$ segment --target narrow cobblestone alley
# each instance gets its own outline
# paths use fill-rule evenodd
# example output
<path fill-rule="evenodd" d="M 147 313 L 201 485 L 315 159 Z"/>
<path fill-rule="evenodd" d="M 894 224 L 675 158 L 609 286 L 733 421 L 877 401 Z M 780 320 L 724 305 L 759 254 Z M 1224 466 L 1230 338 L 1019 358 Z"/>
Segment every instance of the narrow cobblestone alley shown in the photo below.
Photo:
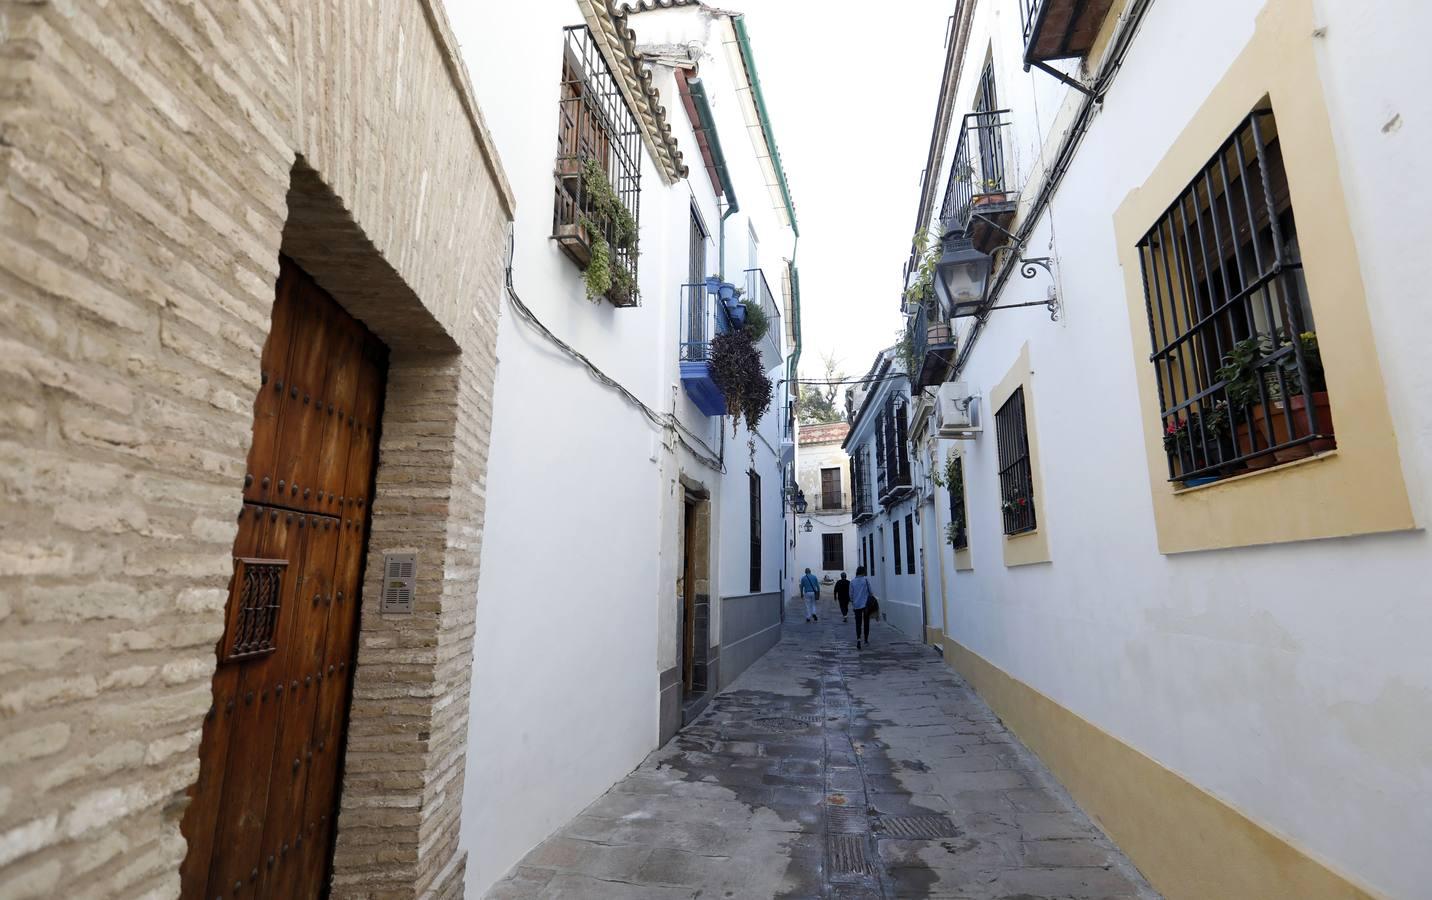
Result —
<path fill-rule="evenodd" d="M 700 718 L 529 855 L 487 895 L 494 898 L 1020 898 L 1153 898 L 1158 896 L 1106 836 L 1090 823 L 1061 787 L 934 651 L 881 624 L 872 629 L 872 647 L 856 652 L 848 625 L 836 613 L 808 626 L 794 604 L 788 607 L 784 640 L 713 701 Z"/>

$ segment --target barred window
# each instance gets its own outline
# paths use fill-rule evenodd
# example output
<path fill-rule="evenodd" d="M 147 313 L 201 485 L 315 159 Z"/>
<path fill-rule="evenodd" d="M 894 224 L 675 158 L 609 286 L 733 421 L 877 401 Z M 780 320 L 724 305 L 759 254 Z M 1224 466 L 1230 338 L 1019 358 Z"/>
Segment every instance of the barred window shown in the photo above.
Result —
<path fill-rule="evenodd" d="M 891 534 L 892 540 L 892 549 L 894 564 L 894 574 L 898 575 L 902 573 L 902 561 L 900 549 L 900 530 L 898 520 L 892 520 Z"/>
<path fill-rule="evenodd" d="M 913 519 L 912 514 L 907 514 L 904 520 L 906 544 L 906 552 L 907 572 L 910 574 L 916 574 L 915 547 L 913 528 Z"/>
<path fill-rule="evenodd" d="M 602 294 L 617 307 L 637 304 L 637 234 L 639 218 L 641 139 L 636 120 L 587 26 L 565 28 L 557 153 L 554 170 L 555 190 L 553 235 L 565 253 L 584 269 L 605 257 L 611 284 Z"/>
<path fill-rule="evenodd" d="M 950 469 L 951 477 L 947 487 L 949 495 L 950 531 L 949 539 L 955 550 L 967 549 L 968 545 L 966 510 L 964 492 L 963 457 L 956 456 Z"/>
<path fill-rule="evenodd" d="M 1022 385 L 1010 396 L 996 413 L 996 425 L 1000 484 L 1004 531 L 1007 536 L 1035 530 L 1037 524 L 1034 501 L 1026 417 L 1024 389 Z"/>
<path fill-rule="evenodd" d="M 833 571 L 844 569 L 844 554 L 843 535 L 839 533 L 827 533 L 822 535 L 822 570 Z"/>
<path fill-rule="evenodd" d="M 1307 294 L 1276 119 L 1271 109 L 1261 108 L 1244 119 L 1138 244 L 1160 407 L 1159 429 L 1168 458 L 1169 480 L 1199 483 L 1300 458 L 1335 447 L 1332 417 L 1313 318 Z"/>
<path fill-rule="evenodd" d="M 762 540 L 761 479 L 757 472 L 751 469 L 748 473 L 749 481 L 749 544 L 750 560 L 749 564 L 750 574 L 750 593 L 760 593 L 762 578 Z"/>

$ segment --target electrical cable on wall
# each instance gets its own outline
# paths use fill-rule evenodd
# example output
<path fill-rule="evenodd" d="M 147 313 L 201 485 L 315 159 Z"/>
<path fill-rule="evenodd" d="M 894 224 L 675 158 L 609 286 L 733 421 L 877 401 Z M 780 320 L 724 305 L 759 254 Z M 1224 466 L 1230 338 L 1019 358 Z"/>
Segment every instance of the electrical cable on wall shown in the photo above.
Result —
<path fill-rule="evenodd" d="M 674 433 L 677 440 L 704 465 L 725 474 L 724 461 L 703 440 L 688 429 L 673 415 L 660 413 L 648 406 L 631 391 L 597 367 L 589 358 L 553 333 L 520 298 L 515 289 L 512 279 L 512 269 L 509 264 L 506 271 L 506 292 L 513 308 L 523 320 L 564 353 L 581 364 L 596 381 L 614 390 L 658 427 Z M 700 446 L 693 446 L 686 436 Z"/>

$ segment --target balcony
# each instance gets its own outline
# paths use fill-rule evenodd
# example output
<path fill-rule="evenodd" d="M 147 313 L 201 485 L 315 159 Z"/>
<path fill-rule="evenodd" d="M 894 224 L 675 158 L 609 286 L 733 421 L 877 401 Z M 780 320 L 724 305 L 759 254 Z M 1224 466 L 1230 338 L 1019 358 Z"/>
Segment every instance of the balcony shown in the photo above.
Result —
<path fill-rule="evenodd" d="M 980 252 L 989 253 L 1006 239 L 1018 205 L 1018 193 L 1008 161 L 1008 129 L 1011 122 L 1009 110 L 969 113 L 964 118 L 947 185 L 940 217 L 946 231 L 963 232 Z"/>
<path fill-rule="evenodd" d="M 744 271 L 746 281 L 744 297 L 746 304 L 758 303 L 766 315 L 769 325 L 765 335 L 758 344 L 762 357 L 764 367 L 768 371 L 782 364 L 783 360 L 781 345 L 781 318 L 779 309 L 762 270 L 758 268 L 752 268 Z"/>
<path fill-rule="evenodd" d="M 1113 0 L 1024 0 L 1020 3 L 1025 47 L 1024 66 L 1026 70 L 1032 65 L 1045 68 L 1043 64 L 1053 60 L 1080 58 L 1086 55 L 1093 46 L 1104 21 L 1113 5 Z"/>
<path fill-rule="evenodd" d="M 912 373 L 917 389 L 942 382 L 956 356 L 956 344 L 952 326 L 941 314 L 938 301 L 928 299 L 922 302 L 909 323 L 911 345 L 917 371 Z"/>
<path fill-rule="evenodd" d="M 710 345 L 713 338 L 733 327 L 729 314 L 713 282 L 682 284 L 680 305 L 682 338 L 679 348 L 679 368 L 683 387 L 701 412 L 708 416 L 726 415 L 727 410 L 726 399 L 713 379 L 710 358 Z"/>
<path fill-rule="evenodd" d="M 830 513 L 839 512 L 845 512 L 851 510 L 851 496 L 848 492 L 834 491 L 830 492 L 820 491 L 815 494 L 817 511 Z"/>

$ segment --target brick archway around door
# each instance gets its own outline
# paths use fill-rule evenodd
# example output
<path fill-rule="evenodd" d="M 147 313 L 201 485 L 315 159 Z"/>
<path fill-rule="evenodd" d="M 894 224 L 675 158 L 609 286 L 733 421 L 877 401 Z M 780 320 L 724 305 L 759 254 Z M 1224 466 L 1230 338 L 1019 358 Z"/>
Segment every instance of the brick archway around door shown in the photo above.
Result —
<path fill-rule="evenodd" d="M 300 158 L 294 169 L 281 248 L 388 346 L 390 353 L 373 498 L 371 531 L 364 576 L 358 650 L 333 868 L 334 895 L 367 894 L 378 884 L 406 892 L 460 893 L 463 860 L 457 854 L 468 710 L 491 392 L 495 367 L 491 346 L 496 324 L 494 310 L 467 309 L 446 328 L 381 257 L 319 174 Z M 379 610 L 384 552 L 417 553 L 416 598 L 412 614 L 383 616 Z"/>

